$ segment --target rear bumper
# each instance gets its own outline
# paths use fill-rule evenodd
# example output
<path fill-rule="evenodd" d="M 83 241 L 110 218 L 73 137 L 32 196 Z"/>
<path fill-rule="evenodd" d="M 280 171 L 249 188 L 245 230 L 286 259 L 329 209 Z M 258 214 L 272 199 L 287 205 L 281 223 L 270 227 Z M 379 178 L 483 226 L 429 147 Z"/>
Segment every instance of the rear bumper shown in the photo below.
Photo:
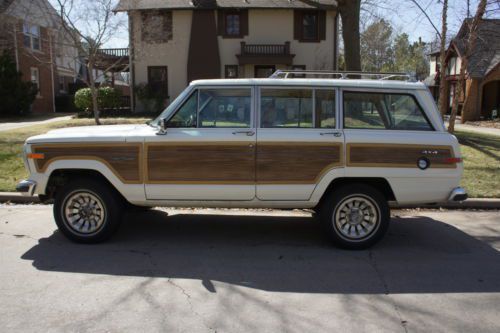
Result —
<path fill-rule="evenodd" d="M 450 194 L 449 198 L 448 199 L 449 202 L 458 202 L 465 201 L 468 197 L 468 195 L 464 188 L 458 187 L 454 189 L 453 190 Z"/>
<path fill-rule="evenodd" d="M 33 196 L 34 193 L 36 188 L 37 183 L 35 181 L 29 180 L 22 180 L 22 181 L 18 183 L 16 187 L 16 191 L 21 193 L 24 195 L 29 196 Z"/>

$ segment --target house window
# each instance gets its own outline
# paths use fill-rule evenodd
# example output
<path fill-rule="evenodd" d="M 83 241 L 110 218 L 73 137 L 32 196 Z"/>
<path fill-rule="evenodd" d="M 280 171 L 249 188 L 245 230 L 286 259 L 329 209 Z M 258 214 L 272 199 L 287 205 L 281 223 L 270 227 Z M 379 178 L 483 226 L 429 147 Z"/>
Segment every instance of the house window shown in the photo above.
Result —
<path fill-rule="evenodd" d="M 31 49 L 36 50 L 41 50 L 40 35 L 40 27 L 35 25 L 27 24 L 29 23 L 24 23 L 23 26 L 23 38 L 24 46 Z"/>
<path fill-rule="evenodd" d="M 173 39 L 172 18 L 172 12 L 163 10 L 149 10 L 141 13 L 142 22 L 141 27 L 141 32 L 142 40 L 146 42 L 153 43 L 164 43 L 168 41 Z"/>
<path fill-rule="evenodd" d="M 302 20 L 302 39 L 305 40 L 318 40 L 319 38 L 319 26 L 318 13 L 316 12 L 310 12 L 306 13 L 303 13 Z"/>
<path fill-rule="evenodd" d="M 168 71 L 167 66 L 148 66 L 148 84 L 150 88 L 155 95 L 157 94 L 161 96 L 168 96 Z"/>
<path fill-rule="evenodd" d="M 218 13 L 218 28 L 219 34 L 226 38 L 241 38 L 248 34 L 248 12 L 245 10 L 220 10 Z"/>
<path fill-rule="evenodd" d="M 235 13 L 233 14 L 227 14 L 225 18 L 225 24 L 226 22 L 225 31 L 226 35 L 231 36 L 240 36 L 240 15 L 239 13 Z"/>
<path fill-rule="evenodd" d="M 31 81 L 36 87 L 38 91 L 38 96 L 40 96 L 40 91 L 39 76 L 39 72 L 38 68 L 34 67 L 32 67 L 31 69 L 30 67 Z"/>
<path fill-rule="evenodd" d="M 326 11 L 306 11 L 296 10 L 294 16 L 295 14 L 294 23 L 294 39 L 304 42 L 319 42 L 326 39 Z"/>
<path fill-rule="evenodd" d="M 226 65 L 225 68 L 225 78 L 230 78 L 230 79 L 239 77 L 239 69 L 238 65 Z"/>

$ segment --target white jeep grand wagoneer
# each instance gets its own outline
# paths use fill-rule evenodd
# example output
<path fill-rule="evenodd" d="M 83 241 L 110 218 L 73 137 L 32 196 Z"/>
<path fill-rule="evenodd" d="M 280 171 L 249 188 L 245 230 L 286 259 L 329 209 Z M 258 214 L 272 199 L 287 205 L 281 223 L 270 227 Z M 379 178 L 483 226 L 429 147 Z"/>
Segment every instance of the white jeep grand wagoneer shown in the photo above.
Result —
<path fill-rule="evenodd" d="M 385 234 L 390 220 L 389 201 L 401 204 L 429 203 L 466 200 L 467 194 L 459 185 L 463 169 L 459 147 L 455 137 L 447 133 L 431 95 L 423 84 L 400 80 L 394 75 L 355 73 L 355 80 L 345 73 L 280 71 L 268 79 L 207 80 L 193 82 L 158 118 L 147 125 L 94 126 L 54 130 L 28 139 L 24 147 L 25 161 L 30 177 L 18 185 L 18 191 L 31 195 L 36 194 L 44 201 L 54 200 L 54 218 L 61 232 L 72 240 L 87 243 L 100 242 L 111 236 L 119 226 L 124 205 L 150 206 L 303 208 L 315 210 L 335 244 L 348 248 L 365 248 L 374 244 Z"/>

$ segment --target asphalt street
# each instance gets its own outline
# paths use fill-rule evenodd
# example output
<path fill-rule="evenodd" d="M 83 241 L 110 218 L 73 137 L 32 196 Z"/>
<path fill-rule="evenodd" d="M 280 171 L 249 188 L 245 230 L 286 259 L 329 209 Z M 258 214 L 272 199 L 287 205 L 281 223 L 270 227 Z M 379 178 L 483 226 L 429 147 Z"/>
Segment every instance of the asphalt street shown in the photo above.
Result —
<path fill-rule="evenodd" d="M 346 251 L 332 247 L 325 238 L 318 223 L 305 211 L 198 210 L 155 210 L 144 213 L 128 212 L 119 233 L 108 243 L 96 245 L 80 245 L 68 242 L 55 228 L 50 205 L 0 205 L 0 328 L 4 332 L 262 332 L 500 332 L 500 211 L 395 211 L 387 237 L 370 251 Z"/>

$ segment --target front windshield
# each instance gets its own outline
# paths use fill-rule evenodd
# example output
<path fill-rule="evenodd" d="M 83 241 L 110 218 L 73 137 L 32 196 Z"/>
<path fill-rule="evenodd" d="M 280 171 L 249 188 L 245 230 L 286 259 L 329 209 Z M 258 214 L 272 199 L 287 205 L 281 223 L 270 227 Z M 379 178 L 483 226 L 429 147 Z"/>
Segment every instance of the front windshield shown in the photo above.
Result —
<path fill-rule="evenodd" d="M 187 94 L 188 95 L 192 91 L 191 87 L 187 87 L 173 102 L 169 104 L 166 108 L 160 115 L 150 122 L 149 121 L 149 125 L 154 126 L 159 126 L 159 121 L 162 119 L 169 118 L 171 114 L 175 111 L 179 103 L 183 101 Z"/>

